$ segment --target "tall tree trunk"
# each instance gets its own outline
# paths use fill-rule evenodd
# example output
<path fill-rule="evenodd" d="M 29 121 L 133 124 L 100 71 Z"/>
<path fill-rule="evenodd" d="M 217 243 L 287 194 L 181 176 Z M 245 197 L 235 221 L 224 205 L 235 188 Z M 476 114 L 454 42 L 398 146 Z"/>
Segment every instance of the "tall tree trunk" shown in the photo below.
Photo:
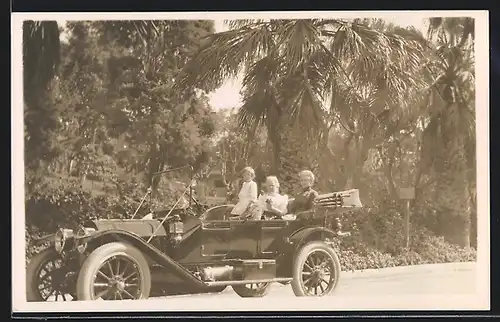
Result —
<path fill-rule="evenodd" d="M 442 149 L 436 157 L 436 161 L 437 176 L 435 202 L 440 225 L 440 229 L 441 233 L 448 242 L 464 247 L 470 247 L 471 206 L 467 175 L 467 167 L 464 152 L 463 139 L 459 136 L 454 136 L 452 140 L 446 144 L 446 148 Z"/>
<path fill-rule="evenodd" d="M 317 141 L 313 136 L 308 134 L 298 126 L 287 125 L 281 126 L 280 137 L 280 145 L 281 145 L 279 158 L 280 162 L 280 166 L 278 174 L 278 178 L 280 182 L 280 189 L 283 194 L 294 195 L 301 190 L 298 176 L 298 172 L 305 170 L 311 170 L 317 177 L 318 163 L 319 157 L 317 145 Z"/>

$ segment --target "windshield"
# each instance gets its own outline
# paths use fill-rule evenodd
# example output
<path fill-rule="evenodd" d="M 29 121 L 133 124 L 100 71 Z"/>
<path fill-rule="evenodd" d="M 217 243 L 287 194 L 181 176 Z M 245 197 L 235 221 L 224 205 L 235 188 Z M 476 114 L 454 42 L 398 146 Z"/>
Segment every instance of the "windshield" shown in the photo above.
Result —
<path fill-rule="evenodd" d="M 165 172 L 155 174 L 152 181 L 151 206 L 153 210 L 158 210 L 174 208 L 183 209 L 189 207 L 191 176 L 191 169 L 188 167 L 178 169 L 168 170 Z M 192 190 L 191 194 L 195 194 Z"/>

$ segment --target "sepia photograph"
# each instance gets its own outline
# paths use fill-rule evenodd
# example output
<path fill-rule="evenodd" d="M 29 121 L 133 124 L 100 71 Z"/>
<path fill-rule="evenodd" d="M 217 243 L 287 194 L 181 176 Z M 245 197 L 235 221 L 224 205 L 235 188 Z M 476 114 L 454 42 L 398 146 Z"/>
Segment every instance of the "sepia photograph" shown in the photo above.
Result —
<path fill-rule="evenodd" d="M 149 311 L 384 310 L 488 310 L 490 306 L 489 211 L 489 94 L 488 11 L 433 11 L 271 12 L 253 13 L 36 13 L 12 14 L 12 266 L 13 312 Z"/>

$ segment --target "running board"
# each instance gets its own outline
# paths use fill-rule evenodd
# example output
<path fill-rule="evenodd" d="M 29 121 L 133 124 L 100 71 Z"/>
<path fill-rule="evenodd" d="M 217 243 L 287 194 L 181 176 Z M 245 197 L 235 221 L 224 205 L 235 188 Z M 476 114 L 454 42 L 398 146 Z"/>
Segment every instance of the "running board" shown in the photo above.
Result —
<path fill-rule="evenodd" d="M 294 279 L 292 278 L 274 278 L 272 279 L 248 280 L 228 281 L 223 281 L 205 282 L 206 285 L 210 287 L 215 286 L 237 285 L 251 284 L 264 283 L 285 282 L 291 281 Z"/>

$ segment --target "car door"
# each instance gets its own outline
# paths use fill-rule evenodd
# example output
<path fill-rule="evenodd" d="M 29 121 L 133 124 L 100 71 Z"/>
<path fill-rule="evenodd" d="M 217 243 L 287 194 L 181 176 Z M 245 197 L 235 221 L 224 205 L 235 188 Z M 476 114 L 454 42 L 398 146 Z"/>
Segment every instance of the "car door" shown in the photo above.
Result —
<path fill-rule="evenodd" d="M 280 245 L 284 242 L 284 234 L 289 224 L 289 221 L 280 219 L 275 220 L 260 220 L 260 239 L 258 251 L 261 257 L 273 257 L 279 250 Z"/>
<path fill-rule="evenodd" d="M 260 237 L 260 220 L 232 220 L 229 222 L 231 226 L 231 234 L 228 258 L 233 258 L 246 259 L 255 258 L 258 253 L 258 248 Z"/>
<path fill-rule="evenodd" d="M 231 226 L 229 221 L 225 220 L 214 220 L 212 221 L 202 222 L 201 229 L 201 255 L 210 257 L 223 258 L 228 254 L 230 244 Z"/>

